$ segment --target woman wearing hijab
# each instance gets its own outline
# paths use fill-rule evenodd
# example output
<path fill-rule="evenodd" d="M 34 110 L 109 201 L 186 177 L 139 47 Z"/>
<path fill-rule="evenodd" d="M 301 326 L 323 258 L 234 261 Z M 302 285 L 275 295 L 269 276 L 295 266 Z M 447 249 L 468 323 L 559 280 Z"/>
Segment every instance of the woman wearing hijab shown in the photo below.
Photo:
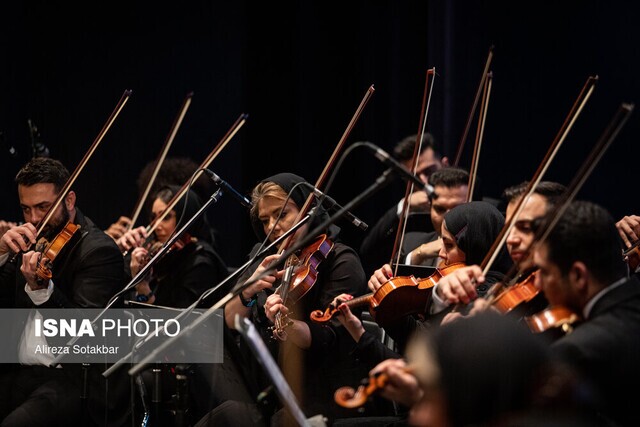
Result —
<path fill-rule="evenodd" d="M 504 217 L 491 203 L 478 201 L 458 205 L 445 214 L 442 229 L 443 246 L 439 254 L 442 269 L 457 263 L 463 264 L 480 264 L 496 239 L 504 225 Z M 439 305 L 435 289 L 431 304 L 422 316 L 409 315 L 401 318 L 395 323 L 384 327 L 386 331 L 395 341 L 398 349 L 403 354 L 407 342 L 416 329 L 428 328 L 439 324 L 443 316 L 448 312 L 446 304 Z M 365 332 L 361 322 L 350 311 L 346 303 L 339 306 L 342 316 L 337 317 L 348 329 L 352 337 L 358 344 L 358 353 L 371 364 L 375 364 L 384 358 L 393 357 L 388 350 Z M 487 280 L 477 288 L 477 292 L 483 295 L 487 292 L 489 285 L 501 279 L 511 266 L 511 261 L 505 249 L 501 250 L 487 275 Z M 351 296 L 339 296 L 339 300 L 349 300 Z"/>

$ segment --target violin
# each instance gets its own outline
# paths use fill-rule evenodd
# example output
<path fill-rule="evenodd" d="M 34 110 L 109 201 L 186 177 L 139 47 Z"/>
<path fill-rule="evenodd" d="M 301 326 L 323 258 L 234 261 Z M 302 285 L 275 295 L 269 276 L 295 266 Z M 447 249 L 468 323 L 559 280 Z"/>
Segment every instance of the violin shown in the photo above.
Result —
<path fill-rule="evenodd" d="M 424 314 L 431 297 L 431 289 L 442 277 L 459 268 L 466 265 L 462 263 L 455 263 L 436 268 L 436 272 L 425 278 L 417 279 L 413 276 L 400 276 L 391 278 L 373 293 L 364 295 L 345 302 L 352 309 L 369 303 L 369 312 L 377 323 L 383 328 L 403 317 L 412 314 Z M 331 304 L 325 311 L 315 309 L 310 315 L 311 320 L 317 323 L 326 323 L 339 313 L 339 309 Z"/>
<path fill-rule="evenodd" d="M 564 306 L 555 306 L 544 310 L 534 315 L 525 317 L 524 320 L 526 324 L 533 333 L 547 335 L 552 339 L 557 339 L 572 332 L 574 328 L 581 320 L 580 316 L 571 310 Z"/>
<path fill-rule="evenodd" d="M 336 403 L 345 408 L 353 409 L 354 408 L 358 408 L 364 405 L 372 394 L 385 387 L 389 380 L 388 375 L 382 372 L 378 372 L 377 374 L 371 375 L 355 390 L 352 387 L 346 386 L 338 388 L 334 393 L 334 399 Z M 412 366 L 408 366 L 403 370 L 409 373 L 413 371 Z"/>
<path fill-rule="evenodd" d="M 55 259 L 59 254 L 68 241 L 69 242 L 80 226 L 67 221 L 67 223 L 54 239 L 50 242 L 43 238 L 42 237 L 38 243 L 38 247 L 44 247 L 38 252 L 41 252 L 41 256 L 37 264 L 36 274 L 39 280 L 45 282 L 52 278 L 52 272 L 51 270 Z"/>
<path fill-rule="evenodd" d="M 527 314 L 537 313 L 542 310 L 547 306 L 547 302 L 542 291 L 535 286 L 535 281 L 538 270 L 535 270 L 527 275 L 520 281 L 504 290 L 494 298 L 490 304 L 502 314 L 507 315 L 507 314 L 521 317 Z"/>
<path fill-rule="evenodd" d="M 276 291 L 282 296 L 283 301 L 283 305 L 288 306 L 294 304 L 307 294 L 316 282 L 318 274 L 318 268 L 322 261 L 325 260 L 334 246 L 333 241 L 328 238 L 326 234 L 322 234 L 317 237 L 315 241 L 305 248 L 297 255 L 291 255 L 287 260 L 285 267 L 285 272 L 281 284 Z M 272 337 L 282 339 L 284 330 L 293 323 L 284 315 L 278 312 L 275 318 L 275 323 L 272 328 Z"/>

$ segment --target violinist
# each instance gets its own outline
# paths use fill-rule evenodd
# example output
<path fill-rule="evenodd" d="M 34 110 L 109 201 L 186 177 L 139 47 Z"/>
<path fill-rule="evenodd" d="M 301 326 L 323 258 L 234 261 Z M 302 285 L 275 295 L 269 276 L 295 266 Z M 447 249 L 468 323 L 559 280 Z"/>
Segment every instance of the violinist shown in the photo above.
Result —
<path fill-rule="evenodd" d="M 234 329 L 235 314 L 251 319 L 274 354 L 299 401 L 305 413 L 309 416 L 321 414 L 331 419 L 342 412 L 348 416 L 355 415 L 339 407 L 333 400 L 333 393 L 340 382 L 346 377 L 356 380 L 366 373 L 350 355 L 352 341 L 340 325 L 318 325 L 308 319 L 312 310 L 325 308 L 337 295 L 344 293 L 362 296 L 366 291 L 366 280 L 358 255 L 353 249 L 338 240 L 338 227 L 331 225 L 325 234 L 333 243 L 333 247 L 319 265 L 316 281 L 304 296 L 293 305 L 285 307 L 279 294 L 274 292 L 282 275 L 282 270 L 250 285 L 224 307 L 227 327 Z M 269 235 L 269 241 L 274 241 L 292 227 L 299 212 L 310 194 L 309 187 L 300 184 L 305 182 L 302 177 L 289 173 L 281 173 L 262 180 L 252 191 L 251 223 L 260 241 Z M 249 378 L 250 394 L 254 397 L 268 386 L 269 382 L 256 360 L 249 358 L 241 362 L 242 370 Z M 258 276 L 280 256 L 273 254 L 255 261 L 237 281 L 244 283 Z M 284 332 L 283 341 L 274 339 L 271 328 L 277 311 L 288 314 L 292 323 Z M 237 424 L 256 408 L 256 404 L 250 405 L 238 404 L 241 409 L 239 414 L 232 416 Z M 306 224 L 294 234 L 294 239 L 306 229 L 312 229 L 327 216 L 322 212 L 311 224 Z M 289 374 L 288 368 L 302 368 L 299 376 Z M 240 355 L 246 356 L 250 354 L 242 340 Z M 267 422 L 272 413 L 265 413 L 262 421 Z M 252 256 L 262 244 L 258 243 L 252 251 Z M 214 411 L 218 417 L 225 417 L 220 411 Z M 289 192 L 291 196 L 287 202 Z"/>
<path fill-rule="evenodd" d="M 526 201 L 506 240 L 506 246 L 511 259 L 521 273 L 521 277 L 516 280 L 525 280 L 535 270 L 529 249 L 534 239 L 534 233 L 532 227 L 533 221 L 541 217 L 552 209 L 566 191 L 566 187 L 561 184 L 550 181 L 541 181 L 536 187 L 531 195 Z M 471 313 L 483 310 L 489 306 L 489 302 L 483 298 L 476 299 L 478 295 L 474 281 L 477 283 L 482 281 L 481 270 L 478 266 L 470 266 L 466 268 L 459 269 L 441 280 L 438 286 L 439 295 L 445 304 L 453 304 L 474 302 Z M 507 202 L 506 215 L 506 221 L 510 220 L 526 190 L 528 185 L 528 180 L 508 188 L 503 191 L 503 199 Z M 543 308 L 538 305 L 544 305 L 544 301 L 532 307 L 533 310 Z M 522 315 L 526 314 L 523 310 L 529 310 L 529 306 L 518 310 Z M 451 314 L 446 320 L 460 316 Z"/>
<path fill-rule="evenodd" d="M 30 249 L 36 242 L 37 226 L 55 202 L 70 176 L 68 170 L 57 160 L 49 158 L 34 158 L 21 168 L 15 178 L 18 188 L 18 195 L 24 218 L 24 224 L 12 227 L 0 238 L 0 278 L 5 308 L 100 308 L 105 306 L 110 298 L 124 286 L 122 255 L 114 242 L 80 211 L 76 204 L 77 197 L 74 191 L 68 192 L 42 231 L 42 238 L 53 239 L 69 222 L 80 226 L 54 259 L 51 267 L 52 279 L 45 281 L 37 279 L 36 268 L 42 253 Z M 21 363 L 10 369 L 5 368 L 0 378 L 1 401 L 0 416 L 3 425 L 64 425 L 78 420 L 81 403 L 81 366 L 77 364 L 65 364 L 57 369 L 48 367 L 55 355 L 29 351 L 30 346 L 35 346 L 33 330 L 35 312 L 21 328 L 25 329 L 17 357 Z M 104 402 L 109 402 L 112 420 L 123 420 L 128 408 L 128 380 L 121 384 L 112 378 L 107 387 L 106 380 L 98 374 L 105 368 L 93 364 L 90 370 L 96 374 L 89 377 L 90 394 L 99 405 L 90 405 L 88 422 L 98 422 L 104 418 Z M 22 252 L 13 262 L 9 259 L 13 254 Z"/>
<path fill-rule="evenodd" d="M 492 312 L 484 312 L 473 318 L 464 318 L 418 334 L 412 340 L 408 348 L 406 358 L 385 360 L 371 371 L 371 377 L 384 376 L 387 382 L 378 390 L 381 395 L 411 408 L 404 425 L 431 427 L 504 426 L 600 426 L 582 412 L 592 401 L 584 393 L 582 378 L 574 371 L 554 359 L 546 345 L 509 319 Z"/>
<path fill-rule="evenodd" d="M 443 241 L 442 248 L 439 253 L 444 267 L 455 264 L 478 263 L 482 260 L 504 224 L 504 218 L 495 206 L 487 202 L 478 201 L 458 205 L 444 215 L 441 232 Z M 394 323 L 385 327 L 386 332 L 394 339 L 401 354 L 403 354 L 407 343 L 413 333 L 418 329 L 429 329 L 439 324 L 443 316 L 448 312 L 446 304 L 435 302 L 434 298 L 426 308 L 424 313 L 401 317 Z M 511 263 L 505 251 L 501 252 L 491 272 L 489 282 L 500 280 L 510 267 Z M 487 283 L 480 286 L 478 292 L 486 292 L 488 288 Z M 431 289 L 425 289 L 420 292 L 436 293 Z M 449 276 L 445 275 L 440 282 Z M 340 305 L 340 309 L 344 312 L 344 308 Z M 352 335 L 355 340 L 360 339 Z"/>
<path fill-rule="evenodd" d="M 394 241 L 403 207 L 404 199 L 402 199 L 385 213 L 368 232 L 360 245 L 360 253 L 366 271 L 370 271 L 378 267 L 388 260 L 388 254 L 392 253 Z M 436 149 L 436 140 L 430 133 L 425 133 L 422 140 L 421 151 L 417 159 L 416 174 L 423 181 L 435 185 L 431 178 L 432 174 L 448 164 L 448 158 L 442 157 Z M 409 198 L 409 221 L 407 226 L 409 230 L 417 232 L 421 234 L 439 230 L 439 228 L 432 228 L 432 224 L 424 221 L 431 208 L 431 202 L 425 191 L 414 191 Z M 406 137 L 396 144 L 393 150 L 393 156 L 409 170 L 412 170 L 412 163 L 416 142 L 419 136 L 414 134 Z M 467 176 L 465 184 L 469 181 Z"/>
<path fill-rule="evenodd" d="M 434 187 L 434 192 L 439 196 L 430 204 L 430 221 L 435 231 L 427 233 L 411 232 L 407 234 L 405 243 L 401 254 L 408 254 L 404 262 L 411 265 L 418 265 L 437 266 L 440 261 L 438 255 L 442 246 L 441 232 L 444 215 L 456 206 L 467 202 L 467 198 L 469 177 L 468 172 L 460 168 L 446 167 L 435 171 L 430 177 L 430 182 Z M 392 276 L 393 272 L 389 264 L 385 264 L 372 274 L 368 282 L 369 289 L 374 292 Z"/>
<path fill-rule="evenodd" d="M 640 216 L 636 215 L 629 215 L 624 217 L 615 224 L 617 228 L 621 238 L 623 240 L 625 252 L 629 249 L 634 247 L 636 248 L 632 250 L 626 255 L 626 259 L 630 272 L 631 273 L 640 274 L 640 250 L 637 245 L 640 241 Z"/>
<path fill-rule="evenodd" d="M 540 270 L 535 283 L 543 292 L 552 307 L 564 307 L 583 318 L 570 333 L 552 342 L 551 348 L 555 355 L 574 367 L 594 385 L 603 403 L 597 409 L 597 416 L 608 425 L 632 426 L 640 424 L 640 415 L 633 391 L 640 381 L 640 367 L 637 362 L 640 356 L 640 284 L 637 277 L 628 278 L 626 265 L 620 255 L 622 246 L 619 234 L 613 219 L 606 209 L 591 202 L 575 201 L 569 206 L 545 240 L 535 247 L 534 261 Z"/>

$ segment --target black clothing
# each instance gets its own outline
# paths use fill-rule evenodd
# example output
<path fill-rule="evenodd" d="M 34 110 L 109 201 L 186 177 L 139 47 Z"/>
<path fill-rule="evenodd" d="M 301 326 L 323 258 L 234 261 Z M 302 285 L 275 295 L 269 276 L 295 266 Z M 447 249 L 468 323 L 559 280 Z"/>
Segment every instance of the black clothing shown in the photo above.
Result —
<path fill-rule="evenodd" d="M 359 252 L 366 275 L 371 275 L 374 271 L 390 261 L 392 254 L 399 223 L 399 218 L 397 212 L 397 205 L 394 205 L 369 229 L 360 246 Z M 417 213 L 408 215 L 407 226 L 403 248 L 413 249 L 417 247 L 420 243 L 415 244 L 414 239 L 408 236 L 413 232 L 420 233 L 428 233 L 435 232 L 428 212 L 426 213 Z M 417 241 L 421 240 L 419 236 Z"/>
<path fill-rule="evenodd" d="M 583 376 L 592 383 L 604 403 L 600 412 L 605 419 L 612 420 L 622 426 L 640 426 L 640 414 L 637 410 L 637 394 L 633 392 L 640 382 L 640 367 L 637 362 L 640 358 L 640 315 L 640 281 L 636 278 L 629 278 L 621 285 L 608 292 L 597 301 L 589 314 L 589 318 L 577 325 L 571 333 L 555 341 L 551 347 L 552 352 L 572 366 L 576 367 Z"/>
<path fill-rule="evenodd" d="M 88 406 L 88 419 L 82 421 L 77 410 L 80 404 L 82 364 L 64 364 L 60 370 L 39 365 L 22 365 L 17 370 L 19 375 L 5 374 L 0 378 L 0 388 L 15 398 L 21 393 L 26 400 L 9 402 L 5 400 L 2 408 L 2 417 L 15 410 L 6 421 L 7 425 L 34 425 L 36 412 L 48 414 L 48 425 L 64 425 L 75 419 L 88 425 L 121 425 L 125 422 L 129 409 L 129 382 L 124 370 L 109 377 L 108 381 L 100 374 L 109 367 L 104 364 L 92 364 L 88 372 L 89 395 Z M 53 292 L 48 300 L 38 307 L 47 308 L 98 308 L 105 307 L 110 298 L 124 287 L 123 268 L 123 257 L 114 241 L 76 208 L 75 222 L 80 227 L 62 249 L 53 262 Z M 31 308 L 35 307 L 25 290 L 25 280 L 20 271 L 21 256 L 16 263 L 8 262 L 0 267 L 0 283 L 8 298 L 5 303 L 14 308 Z M 25 389 L 27 383 L 31 383 L 31 389 Z"/>

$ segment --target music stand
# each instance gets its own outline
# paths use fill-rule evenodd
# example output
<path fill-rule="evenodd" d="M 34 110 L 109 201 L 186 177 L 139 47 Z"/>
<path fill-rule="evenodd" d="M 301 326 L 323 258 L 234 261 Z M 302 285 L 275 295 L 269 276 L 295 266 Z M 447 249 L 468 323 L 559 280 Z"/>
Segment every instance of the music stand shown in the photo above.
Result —
<path fill-rule="evenodd" d="M 236 315 L 235 320 L 235 326 L 250 347 L 255 357 L 262 366 L 270 379 L 281 401 L 299 425 L 305 427 L 326 427 L 323 415 L 318 415 L 311 418 L 307 419 L 299 405 L 296 398 L 275 361 L 270 353 L 261 337 L 250 320 Z"/>

